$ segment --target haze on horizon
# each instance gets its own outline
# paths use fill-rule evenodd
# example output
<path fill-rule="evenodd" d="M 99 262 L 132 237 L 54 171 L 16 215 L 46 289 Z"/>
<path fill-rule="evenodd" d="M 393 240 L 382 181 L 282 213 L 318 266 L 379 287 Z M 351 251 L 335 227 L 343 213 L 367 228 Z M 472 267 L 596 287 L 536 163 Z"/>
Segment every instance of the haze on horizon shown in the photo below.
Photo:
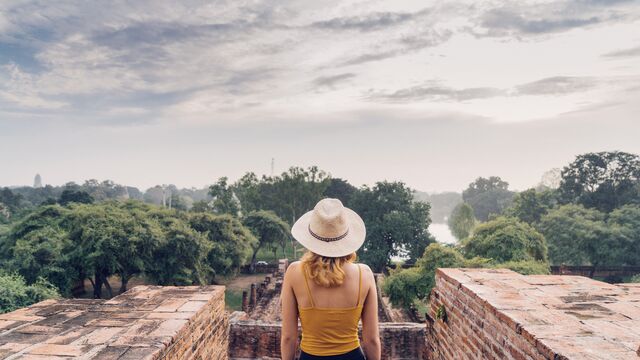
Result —
<path fill-rule="evenodd" d="M 0 7 L 0 186 L 31 185 L 36 172 L 42 175 L 44 183 L 56 185 L 93 178 L 144 188 L 163 183 L 199 188 L 223 175 L 235 180 L 247 171 L 268 175 L 272 158 L 276 159 L 276 174 L 290 167 L 315 165 L 358 186 L 381 180 L 401 180 L 419 191 L 460 191 L 478 176 L 499 175 L 518 191 L 536 185 L 545 171 L 568 164 L 579 153 L 612 150 L 640 153 L 640 1 L 626 0 L 524 1 L 258 1 L 184 2 L 160 1 L 116 2 L 107 6 L 98 1 L 6 1 Z"/>

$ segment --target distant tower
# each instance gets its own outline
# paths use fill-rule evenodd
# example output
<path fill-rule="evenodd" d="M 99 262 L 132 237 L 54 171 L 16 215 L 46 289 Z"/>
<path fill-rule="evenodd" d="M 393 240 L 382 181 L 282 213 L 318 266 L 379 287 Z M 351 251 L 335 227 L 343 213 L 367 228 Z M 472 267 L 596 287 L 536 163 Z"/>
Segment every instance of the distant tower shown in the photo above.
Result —
<path fill-rule="evenodd" d="M 271 177 L 275 176 L 274 175 L 274 172 L 275 158 L 272 158 L 271 161 Z"/>
<path fill-rule="evenodd" d="M 34 179 L 34 188 L 42 188 L 42 180 L 40 174 L 36 174 L 35 178 Z"/>

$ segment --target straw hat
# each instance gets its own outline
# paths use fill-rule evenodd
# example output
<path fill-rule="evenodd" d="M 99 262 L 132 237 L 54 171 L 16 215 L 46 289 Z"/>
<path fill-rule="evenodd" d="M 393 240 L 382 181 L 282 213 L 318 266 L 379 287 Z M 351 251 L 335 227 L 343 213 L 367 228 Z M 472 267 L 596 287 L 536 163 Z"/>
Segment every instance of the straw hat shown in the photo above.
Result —
<path fill-rule="evenodd" d="M 361 247 L 365 239 L 366 231 L 364 222 L 359 215 L 352 210 L 343 206 L 339 199 L 326 198 L 318 202 L 313 210 L 306 213 L 298 219 L 291 229 L 292 235 L 302 246 L 319 255 L 329 257 L 341 257 L 353 253 Z"/>

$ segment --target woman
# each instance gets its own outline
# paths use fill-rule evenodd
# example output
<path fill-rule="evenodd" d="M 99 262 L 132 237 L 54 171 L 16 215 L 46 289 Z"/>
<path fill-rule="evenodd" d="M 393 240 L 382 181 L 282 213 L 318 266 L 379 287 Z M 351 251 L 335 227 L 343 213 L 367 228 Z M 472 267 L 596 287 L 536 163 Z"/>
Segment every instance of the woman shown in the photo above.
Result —
<path fill-rule="evenodd" d="M 364 222 L 354 211 L 344 207 L 338 199 L 322 199 L 313 210 L 303 215 L 292 227 L 292 236 L 309 251 L 300 260 L 289 265 L 285 275 L 281 293 L 282 318 L 281 356 L 283 360 L 293 360 L 297 349 L 298 331 L 298 317 L 302 326 L 301 354 L 300 360 L 365 360 L 380 360 L 381 348 L 378 327 L 378 309 L 376 288 L 372 271 L 366 265 L 354 263 L 356 250 L 363 244 L 366 234 Z M 358 337 L 358 322 L 362 320 L 362 345 Z"/>

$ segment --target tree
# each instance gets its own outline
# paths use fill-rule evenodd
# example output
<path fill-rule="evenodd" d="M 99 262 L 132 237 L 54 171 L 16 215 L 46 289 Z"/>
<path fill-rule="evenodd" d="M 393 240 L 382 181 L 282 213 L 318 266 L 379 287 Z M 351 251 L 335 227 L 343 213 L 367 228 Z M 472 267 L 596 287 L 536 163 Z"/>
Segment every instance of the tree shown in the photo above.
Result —
<path fill-rule="evenodd" d="M 618 238 L 616 242 L 620 248 L 619 255 L 621 256 L 617 259 L 616 264 L 633 266 L 640 266 L 640 206 L 634 205 L 626 205 L 612 211 L 609 215 L 607 226 Z"/>
<path fill-rule="evenodd" d="M 591 265 L 595 266 L 607 264 L 616 264 L 622 250 L 612 242 L 615 238 L 604 222 L 605 214 L 595 209 L 589 209 L 579 205 L 570 204 L 558 207 L 549 211 L 541 220 L 538 229 L 546 238 L 549 248 L 550 259 L 552 264 L 581 265 Z"/>
<path fill-rule="evenodd" d="M 413 191 L 400 182 L 379 182 L 372 188 L 364 187 L 352 196 L 351 206 L 363 219 L 367 228 L 367 237 L 363 246 L 359 251 L 359 257 L 376 271 L 381 272 L 390 262 L 392 257 L 398 255 L 408 255 L 410 262 L 414 262 L 434 240 L 427 230 L 430 223 L 428 204 L 413 201 Z"/>
<path fill-rule="evenodd" d="M 562 179 L 559 190 L 563 203 L 576 203 L 602 211 L 609 212 L 616 208 L 628 203 L 640 203 L 640 159 L 637 155 L 618 151 L 581 154 L 574 161 L 562 170 Z"/>
<path fill-rule="evenodd" d="M 74 206 L 65 221 L 69 232 L 69 237 L 74 244 L 73 248 L 70 252 L 80 264 L 81 268 L 93 275 L 93 279 L 89 277 L 94 288 L 94 298 L 101 298 L 103 284 L 106 288 L 111 298 L 114 294 L 108 279 L 112 274 L 126 274 L 123 283 L 128 280 L 127 275 L 135 274 L 141 271 L 142 266 L 135 243 L 132 238 L 132 232 L 136 229 L 134 220 L 128 212 L 118 207 L 113 203 L 102 203 L 98 205 L 90 205 L 86 204 Z"/>
<path fill-rule="evenodd" d="M 70 203 L 76 203 L 89 204 L 94 202 L 93 197 L 88 193 L 84 191 L 80 190 L 69 189 L 64 189 L 60 197 L 59 203 L 64 206 Z"/>
<path fill-rule="evenodd" d="M 461 203 L 454 208 L 452 212 L 451 216 L 448 221 L 449 228 L 454 236 L 459 240 L 465 239 L 470 236 L 476 224 L 476 219 L 475 219 L 473 210 L 470 205 L 465 203 Z"/>
<path fill-rule="evenodd" d="M 16 272 L 30 283 L 36 282 L 38 278 L 44 278 L 55 285 L 62 294 L 68 295 L 74 282 L 79 279 L 78 269 L 73 266 L 68 254 L 73 245 L 68 237 L 68 233 L 63 226 L 63 220 L 70 211 L 57 205 L 41 207 L 15 224 L 0 245 L 0 257 L 3 261 L 2 268 Z"/>
<path fill-rule="evenodd" d="M 551 190 L 537 191 L 534 189 L 529 189 L 515 195 L 512 205 L 505 210 L 505 214 L 511 217 L 515 217 L 524 222 L 533 225 L 539 222 L 543 215 L 544 215 L 557 204 L 555 192 Z"/>
<path fill-rule="evenodd" d="M 226 214 L 237 215 L 240 210 L 238 203 L 234 196 L 232 188 L 227 183 L 229 178 L 221 176 L 215 184 L 210 186 L 209 191 L 209 195 L 213 197 L 212 210 L 219 214 Z"/>
<path fill-rule="evenodd" d="M 496 263 L 503 263 L 509 261 L 526 261 L 530 260 L 547 261 L 547 246 L 544 238 L 541 234 L 528 224 L 521 222 L 514 218 L 500 217 L 480 225 L 475 230 L 473 236 L 466 240 L 463 244 L 463 251 L 467 257 L 480 257 L 490 259 Z"/>
<path fill-rule="evenodd" d="M 495 176 L 487 178 L 480 177 L 471 183 L 467 189 L 463 191 L 463 201 L 467 203 L 474 209 L 475 217 L 481 221 L 487 221 L 491 215 L 499 215 L 509 206 L 515 193 L 508 190 L 508 183 Z"/>
<path fill-rule="evenodd" d="M 253 247 L 250 265 L 251 272 L 255 272 L 256 259 L 258 251 L 262 248 L 269 247 L 275 250 L 279 245 L 283 247 L 290 238 L 290 228 L 288 224 L 278 217 L 274 212 L 270 211 L 259 210 L 251 212 L 244 217 L 243 224 L 250 229 L 253 234 L 258 240 Z"/>
<path fill-rule="evenodd" d="M 197 231 L 190 227 L 187 222 L 164 211 L 155 211 L 150 214 L 161 222 L 163 235 L 153 254 L 152 261 L 146 268 L 145 275 L 154 282 L 161 285 L 201 285 L 206 284 L 211 270 L 207 263 L 207 259 L 210 255 L 213 245 L 207 238 L 206 234 Z"/>
<path fill-rule="evenodd" d="M 242 212 L 246 214 L 256 210 L 265 209 L 267 205 L 264 197 L 264 193 L 261 188 L 263 185 L 264 181 L 260 181 L 254 172 L 248 172 L 233 184 L 232 189 L 239 201 Z"/>
<path fill-rule="evenodd" d="M 357 188 L 344 179 L 336 178 L 331 178 L 328 186 L 323 193 L 324 197 L 332 198 L 336 198 L 340 200 L 345 206 L 349 206 L 350 201 L 352 196 L 357 190 Z"/>
<path fill-rule="evenodd" d="M 256 246 L 257 240 L 253 235 L 249 229 L 244 226 L 238 219 L 227 214 L 222 215 L 218 215 L 207 213 L 192 213 L 189 217 L 189 223 L 192 228 L 205 236 L 209 243 L 210 249 L 206 254 L 206 263 L 210 274 L 209 278 L 216 282 L 216 276 L 221 275 L 228 275 L 237 272 L 241 266 L 247 263 L 253 247 Z"/>

